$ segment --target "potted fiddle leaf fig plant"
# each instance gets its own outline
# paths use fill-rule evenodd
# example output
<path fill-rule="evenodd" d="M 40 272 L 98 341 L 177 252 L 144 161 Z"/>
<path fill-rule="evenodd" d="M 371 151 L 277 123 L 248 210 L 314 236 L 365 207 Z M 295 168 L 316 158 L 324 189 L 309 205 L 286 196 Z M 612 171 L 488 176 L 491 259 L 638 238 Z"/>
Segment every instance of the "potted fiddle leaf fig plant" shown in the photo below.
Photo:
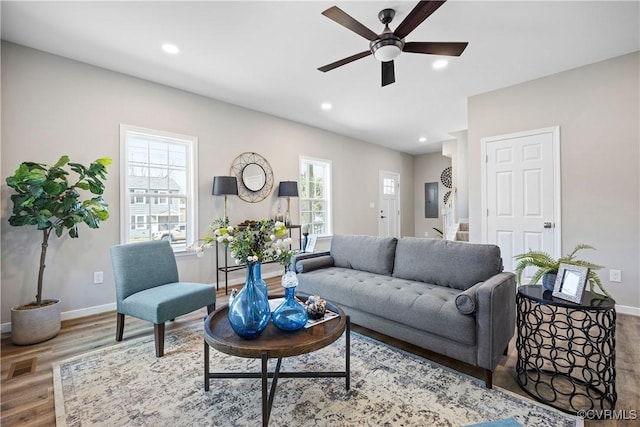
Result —
<path fill-rule="evenodd" d="M 605 290 L 599 277 L 596 271 L 605 267 L 587 261 L 576 259 L 576 253 L 581 250 L 590 249 L 596 249 L 588 244 L 578 244 L 571 253 L 556 259 L 544 251 L 535 251 L 531 250 L 525 253 L 514 256 L 518 263 L 515 268 L 515 272 L 518 284 L 520 285 L 523 272 L 528 267 L 536 267 L 537 269 L 531 279 L 530 283 L 535 284 L 542 278 L 544 288 L 548 290 L 553 290 L 560 264 L 566 264 L 590 268 L 587 277 L 589 284 L 590 292 L 595 295 L 599 295 L 595 288 L 597 287 L 605 296 L 610 297 L 610 294 Z"/>
<path fill-rule="evenodd" d="M 107 166 L 111 164 L 111 158 L 99 158 L 87 166 L 71 162 L 68 156 L 64 155 L 52 166 L 31 162 L 22 162 L 13 175 L 6 178 L 7 185 L 15 191 L 10 197 L 14 207 L 8 223 L 13 226 L 32 226 L 42 233 L 42 239 L 35 301 L 22 305 L 14 306 L 11 311 L 11 336 L 14 343 L 20 345 L 33 344 L 55 337 L 60 329 L 60 299 L 43 299 L 43 284 L 49 238 L 52 232 L 60 238 L 66 231 L 71 238 L 77 238 L 79 234 L 79 224 L 84 223 L 90 228 L 99 228 L 100 222 L 109 219 L 108 206 L 102 196 L 107 173 Z M 83 193 L 88 196 L 81 201 Z"/>

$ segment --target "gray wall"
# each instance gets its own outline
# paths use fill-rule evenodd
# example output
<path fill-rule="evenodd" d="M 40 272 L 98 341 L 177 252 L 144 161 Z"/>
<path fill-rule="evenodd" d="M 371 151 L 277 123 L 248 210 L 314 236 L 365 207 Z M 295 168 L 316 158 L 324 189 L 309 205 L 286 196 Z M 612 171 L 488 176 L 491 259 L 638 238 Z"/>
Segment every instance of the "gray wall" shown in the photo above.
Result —
<path fill-rule="evenodd" d="M 299 156 L 304 155 L 327 159 L 333 161 L 333 224 L 335 233 L 378 234 L 377 209 L 368 207 L 370 202 L 378 203 L 378 171 L 383 170 L 400 173 L 402 185 L 402 233 L 410 236 L 414 234 L 413 199 L 413 160 L 412 156 L 293 122 L 17 45 L 2 42 L 2 177 L 10 176 L 21 161 L 52 163 L 65 153 L 74 161 L 85 163 L 104 156 L 113 157 L 114 163 L 110 168 L 105 196 L 110 205 L 111 218 L 96 231 L 81 227 L 79 239 L 52 238 L 48 252 L 44 297 L 61 297 L 63 313 L 113 303 L 115 298 L 108 248 L 119 242 L 119 127 L 121 123 L 199 137 L 198 176 L 200 236 L 204 234 L 210 221 L 222 215 L 222 198 L 211 196 L 212 176 L 227 174 L 234 158 L 242 152 L 253 151 L 265 157 L 271 164 L 276 185 L 280 180 L 297 180 Z M 31 301 L 35 295 L 40 235 L 28 227 L 9 227 L 7 219 L 10 214 L 9 192 L 3 178 L 1 237 L 2 250 L 1 323 L 9 322 L 11 306 Z M 278 200 L 275 192 L 263 202 L 250 204 L 233 197 L 229 199 L 229 216 L 234 223 L 253 218 L 271 217 L 275 213 Z M 192 255 L 177 258 L 182 280 L 215 282 L 214 259 L 211 252 L 200 260 Z M 105 271 L 105 283 L 100 285 L 92 285 L 93 271 Z M 295 198 L 292 202 L 293 216 L 297 218 L 298 204 Z"/>
<path fill-rule="evenodd" d="M 480 142 L 481 138 L 559 125 L 561 145 L 562 211 L 562 250 L 564 254 L 580 242 L 594 245 L 598 251 L 581 251 L 588 260 L 607 267 L 599 276 L 619 304 L 638 308 L 640 304 L 639 270 L 640 250 L 640 231 L 639 122 L 640 114 L 639 83 L 640 55 L 638 52 L 469 98 L 468 107 L 470 240 L 478 242 L 481 238 L 481 163 Z M 609 283 L 609 268 L 622 270 L 622 283 Z"/>
<path fill-rule="evenodd" d="M 428 237 L 440 237 L 433 229 L 434 226 L 444 232 L 441 210 L 444 205 L 443 200 L 445 192 L 449 190 L 441 182 L 440 177 L 443 170 L 452 164 L 451 158 L 443 156 L 438 153 L 432 153 L 414 157 L 414 167 L 415 185 L 414 196 L 415 204 L 414 208 L 415 224 L 415 235 L 418 237 L 425 237 L 425 232 L 428 233 Z M 425 218 L 425 199 L 424 184 L 428 182 L 438 182 L 438 190 L 439 206 L 437 219 Z"/>

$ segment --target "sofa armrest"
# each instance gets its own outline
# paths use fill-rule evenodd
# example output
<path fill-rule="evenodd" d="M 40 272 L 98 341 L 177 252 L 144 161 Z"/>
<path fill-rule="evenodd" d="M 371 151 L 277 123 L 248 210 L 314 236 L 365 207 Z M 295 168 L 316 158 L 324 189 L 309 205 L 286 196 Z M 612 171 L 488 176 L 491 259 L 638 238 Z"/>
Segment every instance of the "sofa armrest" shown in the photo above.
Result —
<path fill-rule="evenodd" d="M 333 266 L 333 259 L 330 255 L 330 251 L 321 251 L 323 252 L 303 253 L 296 254 L 291 263 L 290 268 L 293 271 L 297 273 L 302 273 L 321 268 Z"/>
<path fill-rule="evenodd" d="M 514 333 L 515 327 L 516 306 L 515 302 L 516 290 L 515 274 L 508 272 L 502 272 L 490 278 L 479 286 L 476 293 L 476 316 L 478 348 L 478 366 L 493 371 L 499 362 Z"/>

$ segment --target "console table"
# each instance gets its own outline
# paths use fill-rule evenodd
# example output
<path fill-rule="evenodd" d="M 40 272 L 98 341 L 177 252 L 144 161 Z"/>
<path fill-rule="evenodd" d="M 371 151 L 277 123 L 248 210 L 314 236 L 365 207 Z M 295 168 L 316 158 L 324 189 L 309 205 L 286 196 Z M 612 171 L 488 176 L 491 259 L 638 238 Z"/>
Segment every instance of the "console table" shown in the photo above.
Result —
<path fill-rule="evenodd" d="M 554 297 L 540 285 L 520 286 L 516 297 L 517 313 L 517 340 L 516 344 L 518 356 L 516 365 L 517 381 L 520 387 L 532 397 L 559 410 L 573 414 L 587 410 L 611 410 L 615 408 L 617 397 L 615 386 L 616 373 L 615 366 L 615 331 L 616 321 L 615 302 L 612 298 L 601 299 L 585 290 L 581 302 L 577 304 Z"/>
<path fill-rule="evenodd" d="M 220 251 L 218 242 L 216 241 L 215 245 L 216 249 L 215 257 L 216 261 L 216 290 L 219 290 L 220 272 L 224 272 L 225 291 L 225 295 L 228 294 L 228 272 L 244 269 L 246 265 L 236 265 L 228 266 L 228 251 L 226 247 L 223 248 L 224 265 L 220 265 L 219 256 Z M 298 230 L 298 249 L 301 250 L 302 246 L 302 238 L 301 225 L 289 225 L 288 228 L 289 237 L 293 239 L 292 234 L 292 230 Z M 264 264 L 273 263 L 271 262 L 266 262 Z"/>

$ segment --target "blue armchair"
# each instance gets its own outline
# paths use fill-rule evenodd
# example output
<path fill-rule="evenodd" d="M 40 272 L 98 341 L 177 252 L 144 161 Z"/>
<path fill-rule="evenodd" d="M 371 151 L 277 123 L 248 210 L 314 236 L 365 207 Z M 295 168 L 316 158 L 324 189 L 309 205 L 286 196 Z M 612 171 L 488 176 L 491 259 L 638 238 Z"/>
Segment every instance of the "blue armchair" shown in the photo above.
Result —
<path fill-rule="evenodd" d="M 123 336 L 125 315 L 133 316 L 154 323 L 154 328 L 156 357 L 162 357 L 164 352 L 164 340 L 165 322 L 206 306 L 209 313 L 215 310 L 216 294 L 215 286 L 200 283 L 180 282 L 174 253 L 168 241 L 150 241 L 146 242 L 118 245 L 110 248 L 111 257 L 116 287 L 117 311 L 116 341 L 122 341 Z"/>

